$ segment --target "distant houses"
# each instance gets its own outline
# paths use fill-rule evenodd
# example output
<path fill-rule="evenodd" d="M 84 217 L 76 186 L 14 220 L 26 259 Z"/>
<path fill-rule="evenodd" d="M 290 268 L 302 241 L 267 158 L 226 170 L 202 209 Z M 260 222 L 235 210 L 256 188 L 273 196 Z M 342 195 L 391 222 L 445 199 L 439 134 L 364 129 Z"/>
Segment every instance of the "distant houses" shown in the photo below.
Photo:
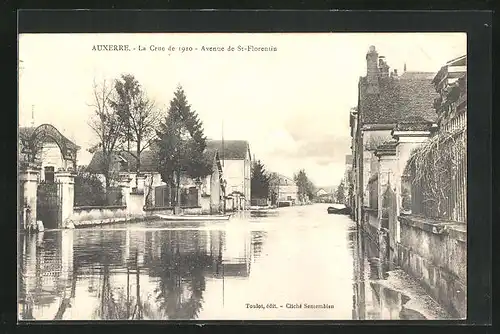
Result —
<path fill-rule="evenodd" d="M 334 196 L 333 189 L 327 189 L 321 188 L 317 190 L 315 194 L 315 201 L 318 202 L 326 203 L 330 203 L 334 202 Z"/>
<path fill-rule="evenodd" d="M 299 204 L 299 200 L 298 187 L 295 181 L 291 178 L 281 174 L 273 172 L 274 173 L 270 173 L 272 191 L 276 193 L 276 203 L 271 203 L 279 206 L 291 206 Z"/>
<path fill-rule="evenodd" d="M 318 197 L 322 197 L 327 195 L 330 194 L 323 189 L 321 187 L 318 191 L 317 189 L 316 196 Z"/>
<path fill-rule="evenodd" d="M 146 150 L 141 153 L 141 157 L 139 175 L 136 171 L 136 165 L 137 161 L 134 156 L 126 152 L 116 152 L 113 156 L 113 163 L 111 167 L 112 173 L 120 176 L 112 181 L 118 185 L 124 177 L 129 178 L 129 192 L 133 194 L 144 194 L 144 206 L 147 208 L 167 208 L 172 207 L 175 194 L 175 189 L 163 182 L 158 167 L 157 159 L 154 151 Z M 211 174 L 202 179 L 199 185 L 196 181 L 186 176 L 181 177 L 181 189 L 180 206 L 184 208 L 200 208 L 203 213 L 215 213 L 224 211 L 224 203 L 225 185 L 221 163 L 218 151 L 210 148 L 205 151 L 206 158 L 213 161 Z M 95 152 L 90 163 L 87 167 L 86 171 L 91 173 L 98 174 L 104 183 L 104 177 L 102 173 L 102 151 Z"/>
<path fill-rule="evenodd" d="M 181 206 L 188 207 L 201 207 L 204 213 L 239 210 L 247 209 L 250 205 L 251 167 L 250 148 L 247 141 L 232 140 L 228 141 L 207 140 L 206 157 L 213 161 L 212 174 L 203 179 L 201 184 L 197 185 L 195 181 L 187 177 L 181 177 Z M 168 207 L 172 205 L 173 189 L 162 181 L 154 151 L 147 150 L 141 153 L 141 158 L 139 174 L 136 173 L 136 158 L 128 152 L 118 152 L 114 154 L 111 170 L 114 174 L 128 175 L 130 179 L 130 193 L 146 194 L 145 205 L 156 207 Z M 88 172 L 100 174 L 100 178 L 104 181 L 102 173 L 102 152 L 97 151 L 87 168 Z M 114 183 L 119 184 L 119 177 Z"/>

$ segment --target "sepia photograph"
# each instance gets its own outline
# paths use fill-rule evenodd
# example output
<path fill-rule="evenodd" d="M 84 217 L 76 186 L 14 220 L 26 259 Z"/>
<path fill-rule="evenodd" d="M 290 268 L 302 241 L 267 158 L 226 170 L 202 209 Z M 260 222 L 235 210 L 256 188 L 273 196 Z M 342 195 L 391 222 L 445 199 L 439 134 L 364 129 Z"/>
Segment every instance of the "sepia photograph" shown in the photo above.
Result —
<path fill-rule="evenodd" d="M 452 320 L 467 319 L 467 33 L 331 33 L 20 33 L 18 39 L 18 248 L 17 298 L 18 321 L 117 320 Z"/>

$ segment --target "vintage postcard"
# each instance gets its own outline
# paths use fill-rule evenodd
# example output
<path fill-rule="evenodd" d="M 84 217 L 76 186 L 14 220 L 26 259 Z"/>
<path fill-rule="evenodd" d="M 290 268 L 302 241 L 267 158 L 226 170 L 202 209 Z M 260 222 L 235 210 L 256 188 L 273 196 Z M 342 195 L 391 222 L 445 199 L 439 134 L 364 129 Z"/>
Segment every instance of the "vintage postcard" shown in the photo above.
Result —
<path fill-rule="evenodd" d="M 19 192 L 18 320 L 428 320 L 465 319 L 467 314 L 467 37 L 465 33 L 263 33 L 19 34 L 19 148 L 18 152 Z"/>

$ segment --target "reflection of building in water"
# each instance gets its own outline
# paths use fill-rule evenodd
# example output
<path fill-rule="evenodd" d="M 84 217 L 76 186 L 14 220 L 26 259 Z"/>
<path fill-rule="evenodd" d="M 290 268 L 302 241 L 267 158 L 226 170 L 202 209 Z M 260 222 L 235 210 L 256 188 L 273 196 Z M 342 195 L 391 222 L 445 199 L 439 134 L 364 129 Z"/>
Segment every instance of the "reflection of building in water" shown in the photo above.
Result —
<path fill-rule="evenodd" d="M 362 235 L 363 231 L 357 231 L 353 236 L 353 258 L 354 262 L 353 281 L 353 320 L 389 320 L 400 319 L 400 313 L 405 302 L 405 297 L 398 292 L 389 288 L 382 286 L 378 281 L 384 279 L 385 270 L 382 267 L 377 254 L 379 254 L 378 249 L 374 243 L 368 238 Z"/>
<path fill-rule="evenodd" d="M 225 230 L 221 236 L 223 241 L 222 258 L 221 258 L 223 266 L 223 275 L 227 277 L 233 276 L 244 277 L 248 277 L 250 272 L 251 252 L 251 244 L 250 233 L 247 229 L 230 228 Z"/>
<path fill-rule="evenodd" d="M 365 269 L 364 271 L 365 261 L 364 252 L 362 239 L 361 235 L 362 231 L 357 230 L 357 231 L 352 233 L 353 239 L 353 308 L 353 320 L 366 320 L 366 308 L 365 301 L 366 303 L 365 292 Z"/>
<path fill-rule="evenodd" d="M 24 235 L 22 242 L 24 255 L 20 263 L 20 268 L 21 282 L 19 291 L 20 315 L 20 319 L 31 319 L 52 320 L 56 317 L 63 314 L 65 304 L 61 306 L 61 299 L 72 297 L 71 290 L 73 279 L 73 231 L 65 231 L 62 233 L 51 232 L 39 233 L 36 235 Z"/>
<path fill-rule="evenodd" d="M 251 234 L 252 257 L 252 262 L 255 262 L 260 256 L 262 252 L 263 243 L 266 236 L 267 232 L 263 231 L 252 231 Z"/>
<path fill-rule="evenodd" d="M 383 287 L 381 284 L 372 282 L 370 286 L 373 292 L 373 300 L 376 307 L 378 319 L 393 320 L 399 319 L 399 315 L 402 308 L 402 295 L 398 292 L 388 288 Z"/>

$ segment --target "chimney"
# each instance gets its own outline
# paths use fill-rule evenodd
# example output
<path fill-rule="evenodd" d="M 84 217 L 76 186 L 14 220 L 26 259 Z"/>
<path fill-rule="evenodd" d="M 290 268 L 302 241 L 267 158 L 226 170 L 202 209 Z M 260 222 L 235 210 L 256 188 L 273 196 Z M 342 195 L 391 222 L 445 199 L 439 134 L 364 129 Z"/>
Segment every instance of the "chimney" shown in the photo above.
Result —
<path fill-rule="evenodd" d="M 388 77 L 389 75 L 389 66 L 388 66 L 384 56 L 380 56 L 379 59 L 379 73 L 380 77 Z"/>
<path fill-rule="evenodd" d="M 367 77 L 366 75 L 368 85 L 367 89 L 367 93 L 376 94 L 378 93 L 378 54 L 374 46 L 370 46 L 368 51 L 366 55 L 367 69 Z"/>
<path fill-rule="evenodd" d="M 391 78 L 398 79 L 398 76 L 397 69 L 394 69 L 391 73 Z"/>

